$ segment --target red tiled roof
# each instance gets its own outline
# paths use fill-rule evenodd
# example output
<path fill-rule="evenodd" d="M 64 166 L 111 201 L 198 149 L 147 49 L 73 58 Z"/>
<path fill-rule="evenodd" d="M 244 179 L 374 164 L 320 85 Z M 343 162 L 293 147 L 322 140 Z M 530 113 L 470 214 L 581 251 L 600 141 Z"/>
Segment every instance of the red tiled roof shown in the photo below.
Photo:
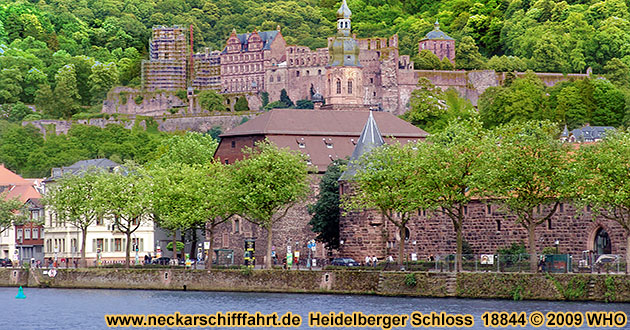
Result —
<path fill-rule="evenodd" d="M 6 168 L 3 164 L 0 164 L 0 185 L 8 185 L 12 184 L 14 185 L 25 184 L 29 184 L 29 182 L 20 176 Z"/>
<path fill-rule="evenodd" d="M 368 118 L 369 111 L 318 110 L 284 109 L 274 109 L 255 118 L 222 134 L 221 137 L 259 134 L 306 135 L 321 135 L 330 136 L 334 135 L 349 136 L 359 136 Z M 427 137 L 428 133 L 416 127 L 388 112 L 372 112 L 383 137 L 392 136 L 410 138 L 422 138 Z"/>
<path fill-rule="evenodd" d="M 19 185 L 13 186 L 9 188 L 8 193 L 5 198 L 5 200 L 17 198 L 24 203 L 31 198 L 41 198 L 41 196 L 33 186 L 26 184 L 28 185 Z"/>
<path fill-rule="evenodd" d="M 347 158 L 352 154 L 368 118 L 369 111 L 306 110 L 284 109 L 276 109 L 263 114 L 221 135 L 224 139 L 221 144 L 226 143 L 231 138 L 242 136 L 264 136 L 279 147 L 299 151 L 307 156 L 313 166 L 316 166 L 319 172 L 324 172 L 328 166 L 333 160 Z M 402 144 L 409 142 L 421 140 L 428 136 L 428 133 L 387 112 L 373 112 L 373 116 L 386 143 L 391 143 L 396 139 Z M 226 158 L 221 152 L 222 148 L 218 147 L 215 157 Z"/>

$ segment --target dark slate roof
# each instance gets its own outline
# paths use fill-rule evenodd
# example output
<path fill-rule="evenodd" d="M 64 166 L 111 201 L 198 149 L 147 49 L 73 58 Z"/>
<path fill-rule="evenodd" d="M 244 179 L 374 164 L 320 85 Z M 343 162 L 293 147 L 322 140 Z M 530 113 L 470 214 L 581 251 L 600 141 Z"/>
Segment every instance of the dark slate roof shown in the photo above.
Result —
<path fill-rule="evenodd" d="M 272 31 L 263 31 L 257 32 L 261 39 L 263 43 L 263 50 L 269 50 L 271 44 L 275 39 L 279 32 L 277 29 Z M 248 51 L 248 40 L 252 33 L 245 33 L 243 34 L 237 34 L 237 38 L 238 38 L 241 44 L 241 51 Z M 227 53 L 226 46 L 222 52 L 222 54 Z"/>
<path fill-rule="evenodd" d="M 421 40 L 455 40 L 449 36 L 442 31 L 440 30 L 438 21 L 436 21 L 434 25 L 434 30 L 433 30 L 426 34 L 426 36 Z"/>
<path fill-rule="evenodd" d="M 603 139 L 605 136 L 605 131 L 609 130 L 613 130 L 616 128 L 609 126 L 591 126 L 587 125 L 579 129 L 575 129 L 571 131 L 571 135 L 575 138 L 576 141 L 583 142 L 592 142 Z"/>
<path fill-rule="evenodd" d="M 102 158 L 100 159 L 95 159 L 85 160 L 79 161 L 67 167 L 55 168 L 52 169 L 51 177 L 45 181 L 53 181 L 56 179 L 61 177 L 66 174 L 74 174 L 85 170 L 89 168 L 98 168 L 103 169 L 108 171 L 112 171 L 121 165 L 106 158 Z"/>
<path fill-rule="evenodd" d="M 339 180 L 350 180 L 355 174 L 359 167 L 357 163 L 361 156 L 368 153 L 375 148 L 376 148 L 385 144 L 385 142 L 374 118 L 370 110 L 370 114 L 356 145 L 350 159 L 349 165 L 346 171 L 340 176 Z"/>

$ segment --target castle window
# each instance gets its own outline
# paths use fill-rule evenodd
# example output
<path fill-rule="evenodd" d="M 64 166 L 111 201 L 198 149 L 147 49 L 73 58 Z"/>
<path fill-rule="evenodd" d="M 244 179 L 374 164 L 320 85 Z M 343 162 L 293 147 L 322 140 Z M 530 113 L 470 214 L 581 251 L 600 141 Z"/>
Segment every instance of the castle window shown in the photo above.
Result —
<path fill-rule="evenodd" d="M 270 76 L 270 82 L 273 82 L 274 81 L 273 76 Z"/>
<path fill-rule="evenodd" d="M 339 79 L 337 79 L 336 84 L 336 94 L 341 94 L 341 80 Z"/>
<path fill-rule="evenodd" d="M 564 212 L 564 205 L 565 204 L 561 203 L 559 205 L 559 210 L 560 212 Z"/>
<path fill-rule="evenodd" d="M 497 232 L 500 232 L 501 230 L 501 224 L 500 220 L 497 219 L 496 221 L 497 227 Z"/>
<path fill-rule="evenodd" d="M 296 77 L 299 77 L 300 75 L 300 71 L 298 71 L 300 70 L 296 71 Z"/>
<path fill-rule="evenodd" d="M 236 146 L 236 145 L 235 141 L 231 141 L 231 148 L 235 148 Z"/>
<path fill-rule="evenodd" d="M 225 164 L 229 164 L 229 160 L 227 158 L 225 161 Z"/>
<path fill-rule="evenodd" d="M 310 71 L 308 70 L 306 70 L 306 75 L 309 76 L 310 75 Z"/>
<path fill-rule="evenodd" d="M 318 70 L 318 75 L 321 75 L 321 70 L 322 69 Z"/>
<path fill-rule="evenodd" d="M 348 94 L 352 94 L 352 82 L 350 79 L 348 82 Z"/>
<path fill-rule="evenodd" d="M 374 79 L 372 78 L 370 78 L 370 83 L 374 83 Z"/>
<path fill-rule="evenodd" d="M 492 208 L 491 204 L 487 204 L 486 207 L 487 205 L 487 214 L 490 215 L 492 214 Z"/>
<path fill-rule="evenodd" d="M 278 82 L 282 81 L 281 80 L 281 76 L 278 76 L 277 79 Z"/>
<path fill-rule="evenodd" d="M 548 229 L 550 229 L 551 231 L 552 227 L 552 222 L 550 217 L 547 221 L 548 223 Z"/>

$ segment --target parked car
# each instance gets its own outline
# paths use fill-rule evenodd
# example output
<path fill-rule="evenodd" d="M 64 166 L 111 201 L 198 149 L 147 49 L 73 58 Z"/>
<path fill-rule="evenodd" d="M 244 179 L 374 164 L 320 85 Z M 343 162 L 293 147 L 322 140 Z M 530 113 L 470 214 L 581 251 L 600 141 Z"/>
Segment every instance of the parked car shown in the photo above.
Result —
<path fill-rule="evenodd" d="M 1 258 L 0 261 L 0 267 L 12 267 L 12 261 L 8 258 Z"/>
<path fill-rule="evenodd" d="M 165 265 L 169 265 L 170 263 L 171 258 L 169 257 L 161 257 L 159 258 L 154 258 L 151 263 L 154 264 Z"/>
<path fill-rule="evenodd" d="M 336 258 L 332 260 L 331 265 L 336 266 L 346 266 L 350 267 L 359 266 L 359 262 L 358 264 L 354 259 L 350 258 Z"/>

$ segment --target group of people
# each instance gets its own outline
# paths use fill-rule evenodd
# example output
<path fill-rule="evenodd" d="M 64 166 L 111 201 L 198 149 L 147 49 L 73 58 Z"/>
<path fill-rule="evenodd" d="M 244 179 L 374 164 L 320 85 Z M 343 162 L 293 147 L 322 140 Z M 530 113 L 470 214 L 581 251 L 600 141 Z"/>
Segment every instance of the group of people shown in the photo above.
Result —
<path fill-rule="evenodd" d="M 370 266 L 375 267 L 377 266 L 378 258 L 375 256 L 373 255 L 371 258 L 369 255 L 365 257 L 365 266 Z"/>

